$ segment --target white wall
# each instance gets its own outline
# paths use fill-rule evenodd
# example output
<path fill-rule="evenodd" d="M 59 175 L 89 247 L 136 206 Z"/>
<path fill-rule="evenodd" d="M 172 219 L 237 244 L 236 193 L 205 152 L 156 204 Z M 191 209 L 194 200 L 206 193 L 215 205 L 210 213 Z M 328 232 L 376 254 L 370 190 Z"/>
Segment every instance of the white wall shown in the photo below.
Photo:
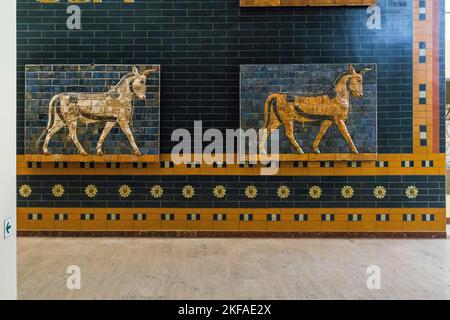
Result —
<path fill-rule="evenodd" d="M 15 230 L 12 237 L 8 239 L 4 240 L 4 221 L 6 218 L 13 217 L 13 228 L 15 229 L 16 201 L 16 119 L 16 43 L 16 28 L 15 24 L 16 8 L 16 4 L 15 0 L 1 0 L 0 5 L 0 36 L 2 48 L 0 52 L 0 64 L 2 72 L 2 76 L 0 79 L 0 106 L 1 110 L 0 141 L 1 154 L 0 161 L 0 274 L 0 299 L 16 299 L 17 294 L 16 257 L 16 243 Z"/>

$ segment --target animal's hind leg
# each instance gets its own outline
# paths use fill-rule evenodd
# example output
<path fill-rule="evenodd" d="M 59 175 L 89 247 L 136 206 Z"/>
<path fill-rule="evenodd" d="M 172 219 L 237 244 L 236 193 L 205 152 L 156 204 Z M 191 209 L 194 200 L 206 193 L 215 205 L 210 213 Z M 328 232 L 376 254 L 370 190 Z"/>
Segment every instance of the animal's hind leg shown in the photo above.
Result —
<path fill-rule="evenodd" d="M 357 154 L 359 153 L 355 145 L 354 144 L 352 139 L 349 133 L 346 125 L 344 121 L 342 120 L 338 120 L 336 123 L 340 131 L 344 137 L 351 149 L 353 153 Z"/>
<path fill-rule="evenodd" d="M 84 149 L 82 145 L 80 143 L 77 136 L 77 123 L 75 120 L 68 125 L 69 131 L 69 135 L 76 146 L 80 154 L 85 155 L 87 155 L 87 153 Z"/>
<path fill-rule="evenodd" d="M 329 128 L 332 124 L 333 122 L 329 120 L 326 120 L 322 122 L 319 132 L 313 144 L 313 152 L 319 154 L 320 152 L 320 150 L 318 148 L 320 143 L 322 139 L 325 135 Z"/>
<path fill-rule="evenodd" d="M 285 134 L 286 136 L 294 147 L 295 147 L 298 153 L 303 154 L 304 154 L 304 152 L 297 142 L 294 135 L 294 125 L 293 121 L 289 121 L 291 122 L 286 122 L 284 123 L 285 127 Z"/>
<path fill-rule="evenodd" d="M 117 122 L 107 122 L 104 128 L 97 145 L 96 150 L 98 155 L 103 155 L 102 147 L 104 142 L 104 141 L 116 123 Z"/>
<path fill-rule="evenodd" d="M 274 131 L 279 128 L 281 124 L 273 112 L 271 112 L 269 118 L 269 125 L 265 128 L 261 129 L 263 130 L 262 134 L 260 138 L 259 147 L 259 152 L 264 155 L 267 154 L 266 149 L 266 144 L 268 139 L 273 132 Z"/>
<path fill-rule="evenodd" d="M 271 124 L 268 128 L 264 128 L 263 131 L 260 141 L 259 149 L 260 153 L 260 154 L 264 155 L 267 154 L 266 147 L 267 140 L 274 131 L 279 128 L 280 124 L 277 120 L 276 123 Z"/>
<path fill-rule="evenodd" d="M 142 154 L 137 146 L 133 135 L 130 129 L 128 121 L 122 121 L 118 123 L 120 124 L 119 125 L 128 138 L 131 145 L 134 151 L 135 155 L 142 155 Z"/>
<path fill-rule="evenodd" d="M 55 121 L 51 129 L 50 128 L 45 138 L 43 145 L 43 153 L 47 155 L 50 154 L 48 148 L 49 143 L 52 137 L 60 130 L 65 126 L 64 122 L 57 117 L 56 117 Z"/>

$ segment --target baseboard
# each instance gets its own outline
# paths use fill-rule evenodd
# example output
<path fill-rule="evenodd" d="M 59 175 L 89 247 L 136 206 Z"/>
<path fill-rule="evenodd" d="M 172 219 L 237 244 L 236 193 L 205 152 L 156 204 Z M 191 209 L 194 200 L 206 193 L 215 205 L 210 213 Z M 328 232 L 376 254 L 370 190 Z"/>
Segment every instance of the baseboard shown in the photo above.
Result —
<path fill-rule="evenodd" d="M 450 217 L 448 217 L 447 216 L 446 223 L 450 225 Z"/>
<path fill-rule="evenodd" d="M 413 239 L 421 238 L 434 239 L 442 239 L 447 237 L 446 232 L 271 232 L 247 231 L 249 232 L 235 231 L 218 232 L 216 231 L 18 231 L 18 237 L 112 237 L 163 238 L 378 238 Z"/>

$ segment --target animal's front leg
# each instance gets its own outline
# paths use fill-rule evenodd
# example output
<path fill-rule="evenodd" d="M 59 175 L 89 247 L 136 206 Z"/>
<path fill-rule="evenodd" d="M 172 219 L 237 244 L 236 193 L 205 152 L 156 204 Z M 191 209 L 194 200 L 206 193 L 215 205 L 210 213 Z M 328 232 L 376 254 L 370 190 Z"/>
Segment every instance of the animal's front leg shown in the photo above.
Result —
<path fill-rule="evenodd" d="M 324 122 L 323 120 L 321 127 L 317 136 L 313 144 L 313 152 L 319 154 L 320 154 L 320 150 L 318 148 L 320 143 L 322 139 L 325 135 L 329 128 L 332 124 L 333 122 L 329 120 L 325 120 Z"/>
<path fill-rule="evenodd" d="M 142 154 L 137 146 L 133 135 L 131 131 L 129 126 L 129 122 L 127 120 L 126 122 L 122 121 L 123 122 L 119 122 L 119 124 L 121 128 L 126 135 L 134 151 L 135 155 L 139 155 L 138 156 L 142 155 Z"/>
<path fill-rule="evenodd" d="M 349 133 L 346 125 L 344 121 L 342 120 L 338 120 L 336 123 L 341 133 L 347 142 L 351 149 L 353 153 L 357 154 L 359 153 L 355 145 L 354 144 L 350 134 Z"/>
<path fill-rule="evenodd" d="M 97 155 L 103 155 L 102 147 L 105 140 L 109 133 L 116 123 L 117 122 L 107 122 L 98 142 L 96 149 L 97 153 Z"/>

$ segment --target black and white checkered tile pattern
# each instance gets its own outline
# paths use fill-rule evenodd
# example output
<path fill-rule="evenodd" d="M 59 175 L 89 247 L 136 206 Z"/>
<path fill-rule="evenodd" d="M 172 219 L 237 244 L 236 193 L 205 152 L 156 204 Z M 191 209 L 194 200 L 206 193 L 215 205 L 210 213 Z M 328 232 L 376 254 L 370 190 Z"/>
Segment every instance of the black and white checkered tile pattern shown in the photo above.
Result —
<path fill-rule="evenodd" d="M 226 221 L 227 219 L 227 215 L 225 214 L 213 214 L 213 221 Z"/>
<path fill-rule="evenodd" d="M 121 215 L 117 213 L 108 213 L 107 216 L 107 220 L 110 221 L 119 221 L 121 219 Z"/>
<path fill-rule="evenodd" d="M 94 220 L 95 217 L 93 213 L 82 213 L 81 216 L 81 220 L 84 221 L 90 221 Z"/>
<path fill-rule="evenodd" d="M 54 214 L 54 220 L 57 221 L 64 221 L 68 220 L 68 214 L 64 213 L 58 213 Z"/>

